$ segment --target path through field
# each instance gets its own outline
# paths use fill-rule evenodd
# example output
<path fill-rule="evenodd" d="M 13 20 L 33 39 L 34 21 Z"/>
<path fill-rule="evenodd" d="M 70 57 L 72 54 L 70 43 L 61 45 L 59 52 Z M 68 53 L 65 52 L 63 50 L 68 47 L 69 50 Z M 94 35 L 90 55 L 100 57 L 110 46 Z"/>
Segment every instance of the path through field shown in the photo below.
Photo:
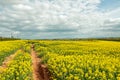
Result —
<path fill-rule="evenodd" d="M 50 78 L 49 78 L 49 73 L 47 67 L 41 63 L 41 59 L 37 57 L 37 53 L 35 52 L 34 47 L 31 48 L 32 67 L 33 67 L 33 78 L 34 80 L 50 80 Z M 33 46 L 33 45 L 32 45 Z"/>
<path fill-rule="evenodd" d="M 9 61 L 13 60 L 17 52 L 17 50 L 15 53 L 10 55 L 11 56 L 6 57 L 5 59 L 0 67 L 1 68 L 7 68 L 7 66 L 9 62 Z"/>
<path fill-rule="evenodd" d="M 33 68 L 33 80 L 50 80 L 50 74 L 47 68 L 44 64 L 41 63 L 41 59 L 37 57 L 37 53 L 35 52 L 34 47 L 31 48 L 32 68 Z M 17 52 L 22 49 L 20 49 L 18 50 L 14 53 L 9 56 L 5 58 L 5 59 L 0 67 L 2 70 L 3 68 L 7 68 L 8 65 L 11 60 L 13 60 L 15 57 Z M 23 51 L 23 50 L 22 51 Z"/>

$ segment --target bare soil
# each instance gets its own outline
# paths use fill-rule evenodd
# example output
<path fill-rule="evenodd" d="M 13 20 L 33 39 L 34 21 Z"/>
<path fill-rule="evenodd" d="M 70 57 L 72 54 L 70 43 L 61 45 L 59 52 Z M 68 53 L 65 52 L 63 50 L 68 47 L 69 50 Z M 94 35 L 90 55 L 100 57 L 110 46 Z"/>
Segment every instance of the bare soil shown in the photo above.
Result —
<path fill-rule="evenodd" d="M 41 59 L 37 57 L 37 54 L 34 49 L 33 45 L 32 44 L 31 51 L 32 64 L 33 70 L 33 79 L 36 80 L 52 80 L 50 78 L 50 74 L 47 68 L 44 64 L 41 63 Z"/>

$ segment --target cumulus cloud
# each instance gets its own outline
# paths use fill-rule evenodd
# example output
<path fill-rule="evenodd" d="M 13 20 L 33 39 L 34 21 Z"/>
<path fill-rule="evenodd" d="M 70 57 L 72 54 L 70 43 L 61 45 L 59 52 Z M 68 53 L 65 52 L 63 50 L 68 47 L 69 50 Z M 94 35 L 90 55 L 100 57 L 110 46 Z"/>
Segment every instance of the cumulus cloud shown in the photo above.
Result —
<path fill-rule="evenodd" d="M 106 29 L 106 34 L 109 30 L 109 32 L 115 31 L 115 29 L 119 30 L 120 19 L 119 15 L 115 13 L 119 13 L 120 12 L 120 8 L 117 9 L 112 11 L 106 12 L 97 11 L 99 10 L 98 4 L 99 5 L 101 2 L 101 0 L 0 0 L 0 31 L 7 35 L 9 35 L 9 33 L 14 32 L 14 34 L 20 35 L 20 37 L 25 38 L 66 38 L 85 37 L 97 37 L 101 33 L 102 36 Z M 116 36 L 117 35 L 113 33 L 112 36 Z M 115 17 L 114 15 L 118 15 L 118 16 Z M 4 34 L 0 34 L 1 36 Z"/>
<path fill-rule="evenodd" d="M 0 6 L 5 6 L 3 7 L 7 6 L 17 4 L 23 3 L 24 0 L 0 0 Z"/>

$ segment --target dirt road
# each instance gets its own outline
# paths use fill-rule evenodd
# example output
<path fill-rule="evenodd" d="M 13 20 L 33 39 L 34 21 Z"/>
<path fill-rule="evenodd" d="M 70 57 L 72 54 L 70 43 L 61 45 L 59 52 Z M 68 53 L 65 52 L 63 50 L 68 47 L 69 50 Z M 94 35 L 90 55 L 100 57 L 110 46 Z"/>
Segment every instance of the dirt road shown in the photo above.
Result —
<path fill-rule="evenodd" d="M 33 68 L 33 79 L 36 80 L 50 80 L 49 73 L 49 72 L 46 66 L 42 64 L 41 63 L 41 59 L 37 57 L 37 54 L 34 49 L 34 45 L 32 45 L 31 50 L 32 66 Z"/>

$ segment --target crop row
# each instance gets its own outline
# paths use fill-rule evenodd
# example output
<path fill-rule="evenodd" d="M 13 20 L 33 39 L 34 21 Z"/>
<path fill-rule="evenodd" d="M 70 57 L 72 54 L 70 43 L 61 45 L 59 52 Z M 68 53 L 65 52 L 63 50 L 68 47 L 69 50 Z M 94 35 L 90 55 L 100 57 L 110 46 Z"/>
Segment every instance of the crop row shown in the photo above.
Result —
<path fill-rule="evenodd" d="M 6 68 L 2 67 L 0 69 L 0 80 L 33 80 L 32 77 L 32 65 L 31 67 L 32 63 L 30 54 L 25 52 L 21 50 L 19 50 L 14 54 L 16 55 L 12 61 L 11 59 L 8 63 Z"/>
<path fill-rule="evenodd" d="M 23 41 L 1 41 L 0 44 L 0 66 L 5 59 L 5 57 L 6 57 L 12 54 L 20 48 L 22 47 L 20 46 L 22 46 L 26 43 Z"/>
<path fill-rule="evenodd" d="M 120 80 L 120 44 L 119 42 L 105 41 L 40 41 L 39 44 L 36 44 L 36 49 L 39 53 L 39 57 L 42 57 L 43 62 L 47 64 L 50 71 L 54 80 Z"/>

